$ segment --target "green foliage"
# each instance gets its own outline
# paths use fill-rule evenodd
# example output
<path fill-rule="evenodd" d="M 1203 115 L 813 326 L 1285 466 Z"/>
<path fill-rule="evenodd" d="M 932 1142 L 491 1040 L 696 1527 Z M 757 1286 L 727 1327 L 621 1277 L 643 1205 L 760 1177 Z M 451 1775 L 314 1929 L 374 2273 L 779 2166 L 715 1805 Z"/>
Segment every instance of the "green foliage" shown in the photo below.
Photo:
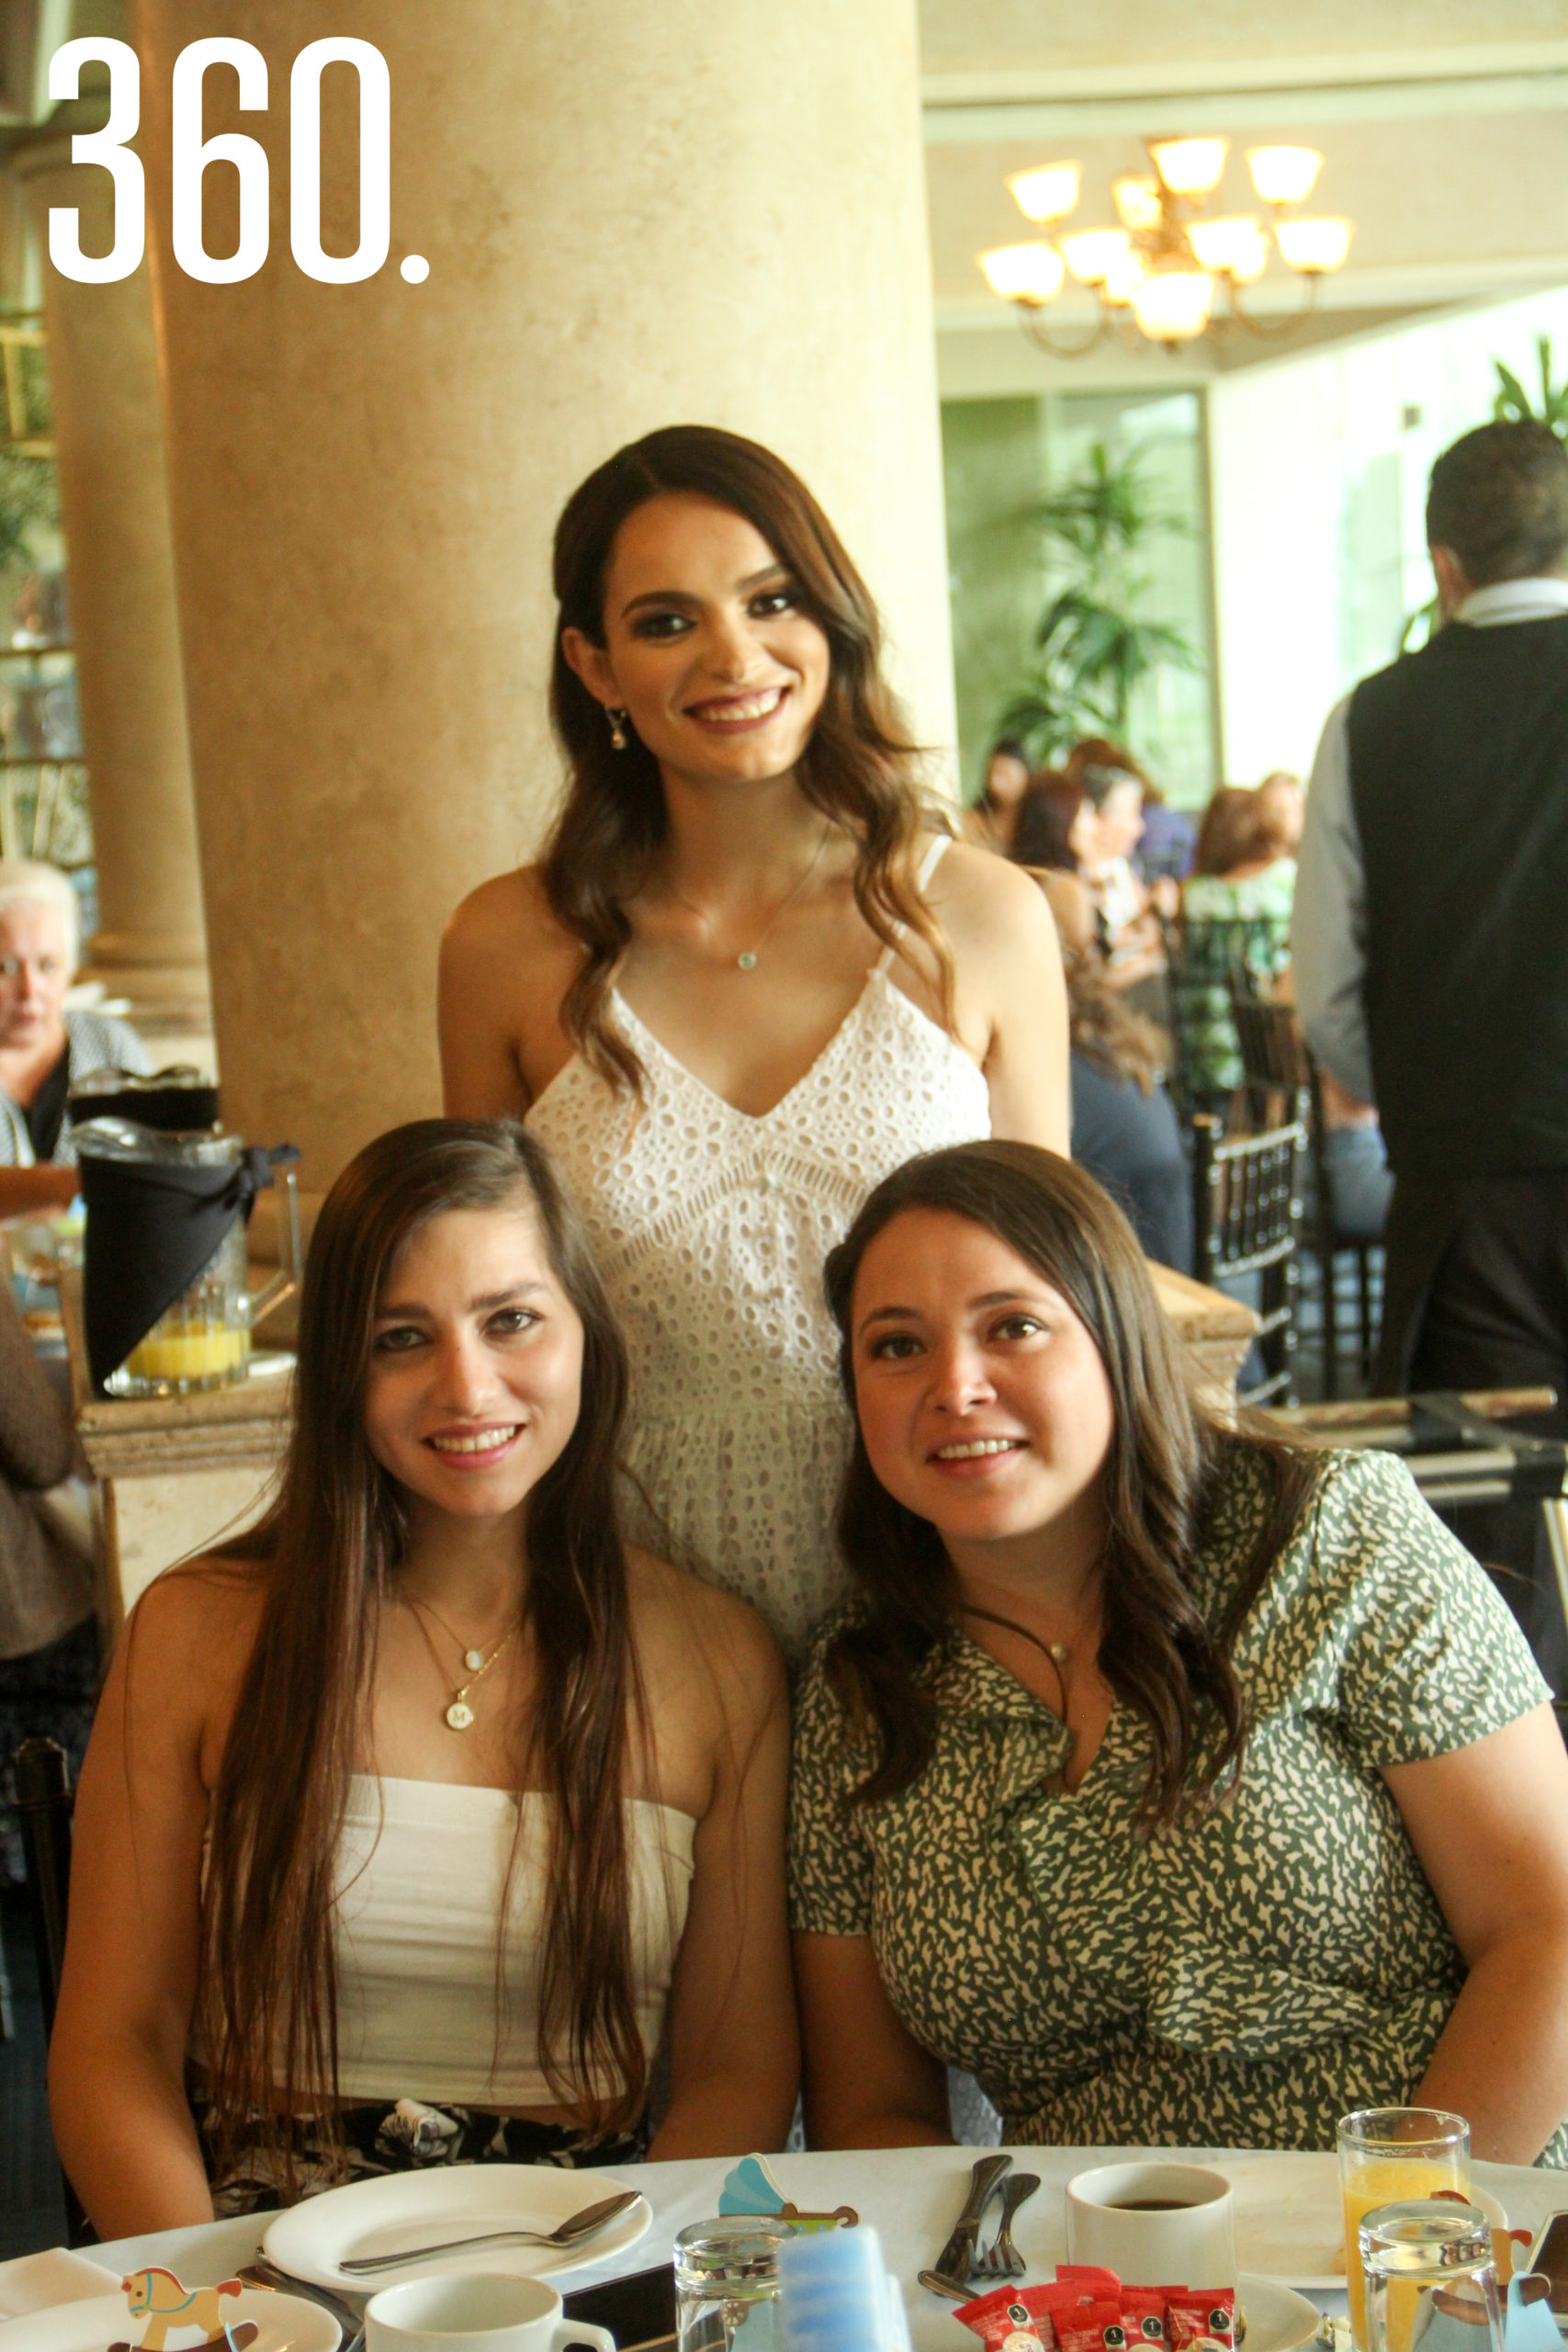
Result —
<path fill-rule="evenodd" d="M 1032 512 L 1056 567 L 1068 575 L 1047 605 L 1035 632 L 1035 660 L 998 718 L 996 732 L 1021 737 L 1036 762 L 1048 762 L 1087 733 L 1125 739 L 1135 689 L 1162 667 L 1199 671 L 1202 658 L 1178 628 L 1138 616 L 1151 582 L 1138 562 L 1154 541 L 1188 533 L 1186 520 L 1153 498 L 1137 453 L 1113 463 L 1102 443 L 1093 445 L 1087 470 L 1046 496 Z"/>
<path fill-rule="evenodd" d="M 1551 375 L 1552 353 L 1551 338 L 1543 335 L 1537 339 L 1537 351 L 1540 379 L 1540 406 L 1536 409 L 1517 377 L 1500 360 L 1493 361 L 1499 383 L 1494 404 L 1494 421 L 1542 421 L 1561 438 L 1568 441 L 1568 378 L 1554 387 Z"/>
<path fill-rule="evenodd" d="M 50 459 L 19 455 L 0 444 L 0 571 L 27 566 L 35 560 L 29 532 L 35 522 L 54 526 L 59 520 L 55 466 Z"/>

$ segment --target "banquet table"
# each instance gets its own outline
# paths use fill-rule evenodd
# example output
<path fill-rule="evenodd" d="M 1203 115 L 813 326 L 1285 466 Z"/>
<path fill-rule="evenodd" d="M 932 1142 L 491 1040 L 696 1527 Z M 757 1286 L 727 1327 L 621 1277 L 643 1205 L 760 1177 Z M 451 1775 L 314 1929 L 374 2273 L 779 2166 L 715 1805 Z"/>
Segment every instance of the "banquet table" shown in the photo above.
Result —
<path fill-rule="evenodd" d="M 1043 2187 L 1017 2216 L 1013 2235 L 1031 2278 L 1047 2277 L 1066 2254 L 1064 2187 L 1072 2175 L 1093 2165 L 1153 2155 L 1213 2165 L 1230 2177 L 1236 2196 L 1238 2263 L 1242 2271 L 1265 2269 L 1301 2287 L 1320 2309 L 1344 2311 L 1343 2289 L 1334 2287 L 1341 2230 L 1337 2166 L 1333 2154 L 1248 2151 L 1011 2147 L 1017 2168 L 1039 2174 Z M 915 2274 L 934 2256 L 959 2209 L 977 2150 L 942 2147 L 866 2152 L 826 2152 L 777 2155 L 767 2160 L 785 2197 L 803 2210 L 828 2210 L 846 2202 L 879 2232 L 886 2261 L 903 2288 L 914 2352 L 975 2352 L 979 2340 L 953 2317 L 953 2308 L 919 2286 Z M 668 2262 L 676 2232 L 715 2214 L 730 2160 L 705 2159 L 616 2167 L 615 2177 L 642 2189 L 651 2206 L 651 2228 L 615 2259 L 554 2275 L 562 2292 Z M 271 2216 L 260 2215 L 118 2241 L 84 2250 L 116 2276 L 152 2263 L 172 2267 L 187 2286 L 216 2283 L 254 2256 Z M 1477 2163 L 1472 2178 L 1502 2200 L 1512 2226 L 1533 2228 L 1568 2199 L 1568 2182 L 1561 2173 Z"/>

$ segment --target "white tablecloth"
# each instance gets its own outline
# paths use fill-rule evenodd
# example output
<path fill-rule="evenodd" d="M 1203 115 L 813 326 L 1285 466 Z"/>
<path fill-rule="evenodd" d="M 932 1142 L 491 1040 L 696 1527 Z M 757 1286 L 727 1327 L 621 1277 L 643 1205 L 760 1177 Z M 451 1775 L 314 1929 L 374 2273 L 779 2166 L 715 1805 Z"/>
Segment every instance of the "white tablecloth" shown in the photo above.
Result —
<path fill-rule="evenodd" d="M 1042 2188 L 1018 2216 L 1013 2236 L 1032 2277 L 1046 2276 L 1066 2255 L 1064 2186 L 1076 2171 L 1122 2156 L 1176 2155 L 1229 2172 L 1237 2189 L 1240 2267 L 1289 2270 L 1321 2306 L 1337 2300 L 1322 2285 L 1339 2237 L 1339 2205 L 1334 2156 L 1249 2152 L 1012 2148 L 1015 2165 L 1041 2176 Z M 803 2209 L 829 2209 L 846 2201 L 879 2231 L 887 2264 L 904 2288 L 915 2352 L 976 2352 L 977 2339 L 953 2319 L 951 2308 L 918 2286 L 915 2274 L 936 2256 L 963 2199 L 976 2150 L 926 2149 L 778 2155 L 767 2159 L 784 2194 Z M 677 2230 L 715 2214 L 728 2162 L 701 2160 L 617 2167 L 615 2177 L 641 2188 L 652 2206 L 652 2227 L 639 2244 L 615 2261 L 584 2267 L 555 2281 L 564 2290 L 668 2261 Z M 123 2240 L 84 2251 L 116 2275 L 154 2262 L 173 2268 L 188 2285 L 214 2283 L 254 2256 L 269 2217 L 257 2217 Z M 1513 2226 L 1536 2228 L 1548 2213 L 1568 2205 L 1568 2176 L 1522 2167 L 1476 2165 L 1473 2178 L 1502 2199 Z M 1249 2265 L 1247 2246 L 1275 2229 L 1284 2262 Z"/>

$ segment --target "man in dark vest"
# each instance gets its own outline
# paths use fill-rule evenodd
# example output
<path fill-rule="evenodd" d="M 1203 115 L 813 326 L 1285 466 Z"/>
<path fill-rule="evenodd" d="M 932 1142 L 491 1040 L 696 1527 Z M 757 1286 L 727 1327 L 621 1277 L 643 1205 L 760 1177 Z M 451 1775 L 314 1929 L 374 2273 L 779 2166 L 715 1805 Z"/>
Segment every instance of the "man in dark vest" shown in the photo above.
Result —
<path fill-rule="evenodd" d="M 1568 1399 L 1568 453 L 1544 423 L 1490 424 L 1461 437 L 1436 461 L 1426 522 L 1443 624 L 1423 650 L 1363 682 L 1329 718 L 1314 767 L 1297 883 L 1293 940 L 1298 1000 L 1309 1039 L 1322 1064 L 1361 1102 L 1377 1103 L 1395 1185 L 1388 1217 L 1384 1324 L 1375 1385 L 1380 1393 L 1546 1385 Z M 1534 1589 L 1516 1601 L 1542 1664 L 1560 1692 L 1568 1685 L 1568 1650 L 1549 1555 L 1524 1508 L 1474 1543 L 1532 1576 Z"/>

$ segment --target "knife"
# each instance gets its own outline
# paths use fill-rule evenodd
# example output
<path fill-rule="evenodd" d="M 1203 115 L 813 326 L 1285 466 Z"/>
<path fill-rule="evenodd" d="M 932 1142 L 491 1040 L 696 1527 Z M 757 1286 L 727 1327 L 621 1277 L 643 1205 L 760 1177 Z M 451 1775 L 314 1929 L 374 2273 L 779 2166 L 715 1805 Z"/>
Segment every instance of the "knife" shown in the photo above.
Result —
<path fill-rule="evenodd" d="M 1013 2159 L 1004 2153 L 978 2159 L 973 2166 L 970 2190 L 949 2238 L 931 2268 L 938 2277 L 956 2282 L 966 2281 L 972 2267 L 977 2235 L 984 2211 L 1001 2178 L 1010 2167 Z"/>

